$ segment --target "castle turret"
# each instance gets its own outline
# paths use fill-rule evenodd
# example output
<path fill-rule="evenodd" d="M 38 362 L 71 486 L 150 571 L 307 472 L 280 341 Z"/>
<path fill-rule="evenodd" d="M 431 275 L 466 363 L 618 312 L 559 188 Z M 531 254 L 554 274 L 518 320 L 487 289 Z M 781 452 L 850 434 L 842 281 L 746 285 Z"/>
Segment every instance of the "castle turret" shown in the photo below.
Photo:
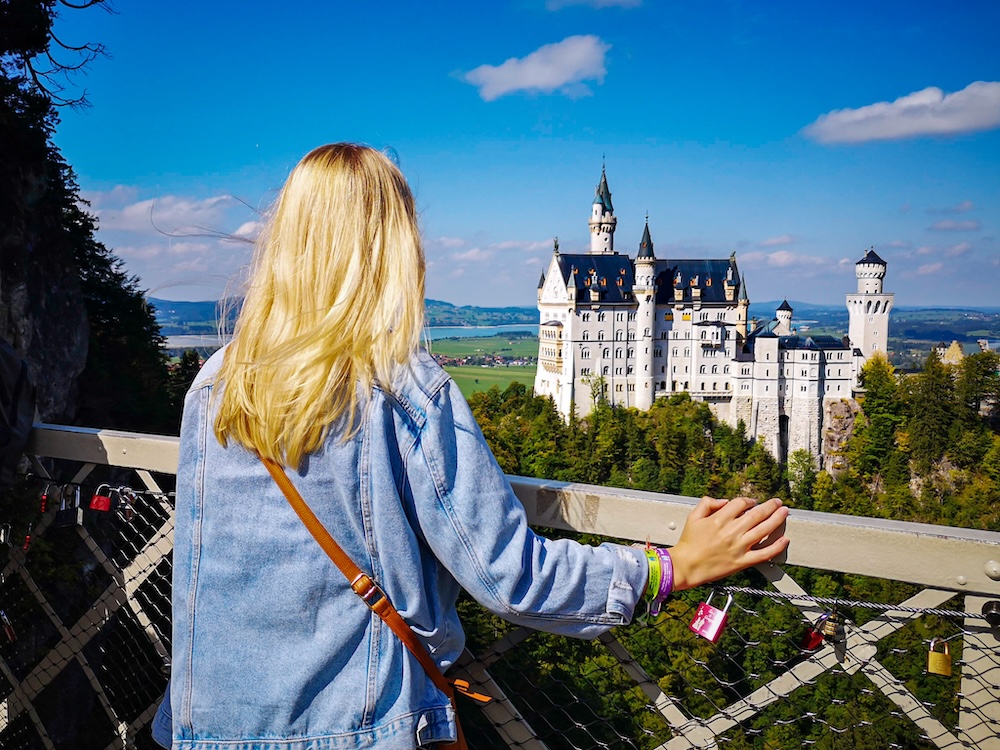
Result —
<path fill-rule="evenodd" d="M 776 311 L 776 317 L 778 324 L 774 330 L 775 334 L 781 336 L 787 336 L 792 334 L 791 324 L 793 312 L 793 309 L 785 299 Z"/>
<path fill-rule="evenodd" d="M 617 220 L 613 213 L 613 207 L 611 199 L 611 193 L 608 187 L 605 170 L 602 165 L 602 173 L 601 180 L 596 189 L 595 196 L 592 206 L 592 214 L 589 223 L 591 234 L 590 254 L 610 254 L 614 252 L 614 233 Z"/>
<path fill-rule="evenodd" d="M 857 293 L 846 295 L 846 302 L 849 313 L 849 334 L 850 345 L 862 354 L 855 377 L 860 374 L 860 366 L 876 352 L 887 353 L 889 313 L 893 305 L 894 295 L 883 293 L 883 280 L 886 274 L 887 264 L 870 248 L 862 259 L 856 263 Z"/>
<path fill-rule="evenodd" d="M 737 328 L 738 340 L 744 339 L 749 335 L 751 328 L 750 322 L 748 317 L 749 299 L 746 286 L 745 275 L 741 275 L 739 285 L 739 292 L 737 306 Z"/>
<path fill-rule="evenodd" d="M 647 217 L 646 223 L 635 262 L 635 282 L 633 288 L 634 297 L 638 305 L 636 320 L 637 355 L 636 362 L 636 407 L 642 410 L 650 409 L 655 395 L 654 358 L 655 292 L 655 276 L 656 260 L 649 230 Z"/>

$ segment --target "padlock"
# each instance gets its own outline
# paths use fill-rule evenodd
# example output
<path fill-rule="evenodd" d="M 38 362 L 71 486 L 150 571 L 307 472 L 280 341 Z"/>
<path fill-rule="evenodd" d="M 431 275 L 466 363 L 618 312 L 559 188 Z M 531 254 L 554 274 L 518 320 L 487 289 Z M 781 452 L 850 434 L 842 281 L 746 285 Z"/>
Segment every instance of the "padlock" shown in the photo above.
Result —
<path fill-rule="evenodd" d="M 40 513 L 45 514 L 47 510 L 50 487 L 52 485 L 46 484 L 41 494 L 40 501 Z"/>
<path fill-rule="evenodd" d="M 100 484 L 88 505 L 91 511 L 109 512 L 112 506 L 112 491 L 109 484 Z"/>
<path fill-rule="evenodd" d="M 733 601 L 733 596 L 729 594 L 725 606 L 721 611 L 710 604 L 715 592 L 713 591 L 709 596 L 706 602 L 699 604 L 695 617 L 689 626 L 690 630 L 713 643 L 717 642 L 728 619 L 728 611 Z"/>
<path fill-rule="evenodd" d="M 60 504 L 52 523 L 52 528 L 60 528 L 83 525 L 83 509 L 80 504 L 80 489 L 78 485 L 66 485 L 60 492 Z"/>
<path fill-rule="evenodd" d="M 10 642 L 13 642 L 17 640 L 16 633 L 12 624 L 6 613 L 2 610 L 0 610 L 0 622 L 2 624 L 5 634 Z"/>
<path fill-rule="evenodd" d="M 948 643 L 942 639 L 935 638 L 931 640 L 928 656 L 928 664 L 927 669 L 928 673 L 938 675 L 949 677 L 952 675 L 952 665 Z M 936 651 L 935 648 L 939 642 L 943 647 L 943 651 Z"/>
<path fill-rule="evenodd" d="M 126 522 L 131 522 L 134 516 L 134 509 L 136 498 L 134 490 L 127 486 L 120 486 L 117 491 L 119 501 L 117 506 L 119 511 L 120 517 Z"/>
<path fill-rule="evenodd" d="M 32 533 L 33 525 L 29 522 L 22 547 L 22 551 L 25 552 L 29 551 L 31 545 L 32 537 Z"/>

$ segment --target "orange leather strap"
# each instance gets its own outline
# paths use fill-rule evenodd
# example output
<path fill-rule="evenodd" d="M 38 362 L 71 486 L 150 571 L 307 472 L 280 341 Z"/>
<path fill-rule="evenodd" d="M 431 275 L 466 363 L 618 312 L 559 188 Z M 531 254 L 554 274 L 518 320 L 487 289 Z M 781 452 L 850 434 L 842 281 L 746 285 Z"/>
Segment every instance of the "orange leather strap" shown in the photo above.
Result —
<path fill-rule="evenodd" d="M 355 564 L 328 532 L 306 503 L 287 475 L 282 466 L 269 458 L 261 457 L 263 463 L 295 512 L 323 550 L 348 580 L 352 589 L 373 612 L 383 619 L 403 644 L 415 657 L 436 686 L 448 697 L 456 711 L 456 724 L 458 736 L 456 743 L 442 744 L 441 748 L 456 748 L 466 750 L 467 746 L 458 720 L 453 687 L 430 656 L 424 645 L 420 642 L 378 585 Z M 467 688 L 461 692 L 469 692 Z"/>

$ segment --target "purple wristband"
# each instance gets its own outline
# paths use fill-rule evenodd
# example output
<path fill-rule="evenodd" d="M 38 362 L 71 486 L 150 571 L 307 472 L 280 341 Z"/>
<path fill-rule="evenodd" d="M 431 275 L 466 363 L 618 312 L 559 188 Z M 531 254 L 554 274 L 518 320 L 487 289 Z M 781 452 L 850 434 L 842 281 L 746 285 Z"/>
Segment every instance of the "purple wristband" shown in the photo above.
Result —
<path fill-rule="evenodd" d="M 669 596 L 672 591 L 673 581 L 673 575 L 672 560 L 668 551 L 663 548 L 656 548 L 656 553 L 660 563 L 660 572 L 661 570 L 659 589 L 653 600 L 650 604 L 650 615 L 657 616 L 660 612 L 662 605 Z"/>

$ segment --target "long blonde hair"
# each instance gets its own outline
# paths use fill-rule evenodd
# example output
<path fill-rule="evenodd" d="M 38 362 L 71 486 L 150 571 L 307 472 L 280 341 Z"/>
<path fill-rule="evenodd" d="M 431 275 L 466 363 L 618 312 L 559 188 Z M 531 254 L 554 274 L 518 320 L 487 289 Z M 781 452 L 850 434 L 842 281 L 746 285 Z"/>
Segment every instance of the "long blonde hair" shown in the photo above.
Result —
<path fill-rule="evenodd" d="M 222 391 L 214 433 L 223 446 L 232 441 L 293 468 L 320 446 L 336 421 L 346 437 L 352 434 L 375 381 L 390 389 L 397 371 L 419 347 L 423 320 L 425 266 L 412 194 L 401 172 L 385 155 L 369 147 L 344 143 L 321 146 L 305 156 L 291 173 L 275 203 L 256 247 L 249 288 L 218 378 Z"/>

